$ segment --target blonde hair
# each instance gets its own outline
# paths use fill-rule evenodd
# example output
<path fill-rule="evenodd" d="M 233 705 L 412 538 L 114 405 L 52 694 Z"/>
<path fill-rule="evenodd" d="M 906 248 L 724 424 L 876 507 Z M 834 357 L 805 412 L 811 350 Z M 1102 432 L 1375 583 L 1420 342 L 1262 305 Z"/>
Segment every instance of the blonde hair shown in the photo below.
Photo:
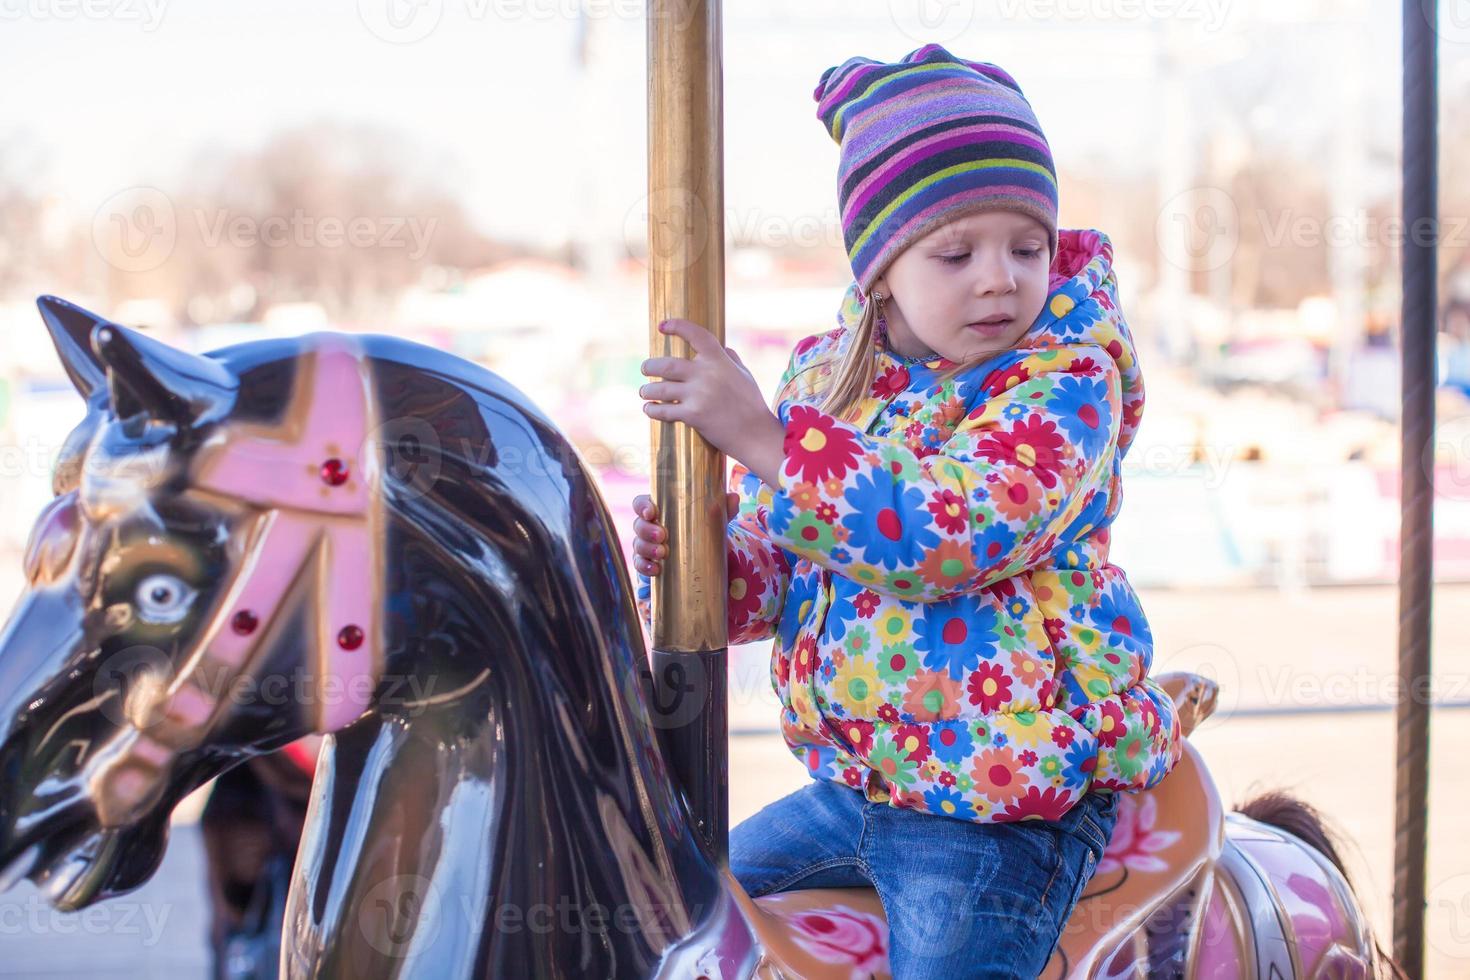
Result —
<path fill-rule="evenodd" d="M 823 412 L 845 420 L 870 395 L 876 375 L 875 333 L 878 312 L 883 300 L 865 303 L 849 345 L 839 361 L 830 382 L 822 389 L 823 399 L 819 407 Z M 957 363 L 938 373 L 930 385 L 940 385 L 949 381 L 971 365 L 967 363 Z"/>

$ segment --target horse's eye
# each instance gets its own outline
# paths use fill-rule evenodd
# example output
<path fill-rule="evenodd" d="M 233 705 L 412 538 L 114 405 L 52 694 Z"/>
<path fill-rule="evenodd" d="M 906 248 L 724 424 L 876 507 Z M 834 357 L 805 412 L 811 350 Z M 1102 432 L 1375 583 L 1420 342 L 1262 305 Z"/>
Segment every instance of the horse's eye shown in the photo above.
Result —
<path fill-rule="evenodd" d="M 170 624 L 179 622 L 186 615 L 195 596 L 196 592 L 176 576 L 165 574 L 155 574 L 143 579 L 138 585 L 135 597 L 135 606 L 141 619 L 152 624 Z"/>

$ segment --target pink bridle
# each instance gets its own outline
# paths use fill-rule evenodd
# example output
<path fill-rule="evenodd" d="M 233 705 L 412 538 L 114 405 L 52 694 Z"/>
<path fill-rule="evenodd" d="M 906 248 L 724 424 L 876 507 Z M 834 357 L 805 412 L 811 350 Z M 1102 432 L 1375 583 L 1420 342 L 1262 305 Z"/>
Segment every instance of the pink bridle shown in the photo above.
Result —
<path fill-rule="evenodd" d="M 244 556 L 195 647 L 146 717 L 153 720 L 106 771 L 97 797 L 105 825 L 126 819 L 144 801 L 175 754 L 200 744 L 221 712 L 218 703 L 260 653 L 292 588 L 309 590 L 315 661 L 305 673 L 315 681 L 312 729 L 318 733 L 336 732 L 365 714 L 383 671 L 383 536 L 378 455 L 367 435 L 376 429 L 376 402 L 370 368 L 356 343 L 338 334 L 305 338 L 315 348 L 304 354 L 292 400 L 279 426 L 228 423 L 196 454 L 190 476 L 191 489 L 207 496 L 260 509 L 244 532 Z"/>

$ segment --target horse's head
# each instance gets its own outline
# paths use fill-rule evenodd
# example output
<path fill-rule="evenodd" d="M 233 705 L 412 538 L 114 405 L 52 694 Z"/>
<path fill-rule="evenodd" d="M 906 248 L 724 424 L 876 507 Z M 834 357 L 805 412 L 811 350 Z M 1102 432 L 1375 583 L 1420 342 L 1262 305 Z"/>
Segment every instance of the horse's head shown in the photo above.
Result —
<path fill-rule="evenodd" d="M 375 413 L 371 374 L 349 338 L 327 334 L 303 338 L 293 355 L 260 363 L 186 354 L 48 296 L 39 305 L 67 372 L 87 404 L 87 415 L 67 440 L 55 468 L 54 499 L 36 523 L 25 559 L 27 587 L 0 635 L 0 888 L 28 876 L 58 908 L 76 908 L 141 885 L 162 860 L 170 811 L 182 796 L 252 753 L 274 750 L 306 733 L 335 731 L 363 714 L 382 671 L 381 540 L 376 458 L 366 448 Z"/>

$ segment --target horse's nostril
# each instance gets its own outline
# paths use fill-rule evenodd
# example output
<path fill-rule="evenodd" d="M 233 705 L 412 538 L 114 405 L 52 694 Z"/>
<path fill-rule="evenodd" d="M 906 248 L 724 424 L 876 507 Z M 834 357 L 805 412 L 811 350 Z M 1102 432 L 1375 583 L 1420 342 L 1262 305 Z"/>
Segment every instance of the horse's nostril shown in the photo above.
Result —
<path fill-rule="evenodd" d="M 50 503 L 35 524 L 24 554 L 23 567 L 28 581 L 35 583 L 53 582 L 66 567 L 76 546 L 80 528 L 77 506 L 77 493 L 73 491 L 56 498 Z"/>

